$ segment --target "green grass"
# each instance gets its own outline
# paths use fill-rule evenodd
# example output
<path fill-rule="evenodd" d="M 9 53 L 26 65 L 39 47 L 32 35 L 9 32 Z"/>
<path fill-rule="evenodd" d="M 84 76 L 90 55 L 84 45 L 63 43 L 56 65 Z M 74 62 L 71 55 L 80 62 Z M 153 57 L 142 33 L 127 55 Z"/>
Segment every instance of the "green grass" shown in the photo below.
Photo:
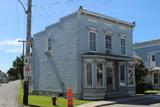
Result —
<path fill-rule="evenodd" d="M 33 105 L 43 107 L 53 107 L 51 101 L 51 97 L 49 96 L 41 96 L 33 95 L 29 95 L 29 105 Z M 67 107 L 67 100 L 65 98 L 59 97 L 57 99 L 57 106 L 55 107 Z M 75 100 L 77 99 L 73 100 L 73 102 L 74 106 L 75 106 L 91 102 L 92 101 L 80 100 Z M 22 105 L 23 103 L 23 85 L 22 84 L 24 83 L 21 83 L 20 92 L 20 101 Z"/>
<path fill-rule="evenodd" d="M 160 90 L 148 90 L 144 92 L 147 94 L 151 93 L 156 94 L 160 93 Z"/>

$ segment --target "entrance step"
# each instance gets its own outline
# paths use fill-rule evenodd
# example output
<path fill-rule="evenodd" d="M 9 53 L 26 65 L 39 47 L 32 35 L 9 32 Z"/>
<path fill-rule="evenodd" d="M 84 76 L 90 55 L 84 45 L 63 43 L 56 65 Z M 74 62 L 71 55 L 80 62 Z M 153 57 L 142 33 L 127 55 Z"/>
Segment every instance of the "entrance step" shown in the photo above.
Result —
<path fill-rule="evenodd" d="M 95 94 L 83 94 L 83 99 L 90 100 L 98 100 L 105 99 L 105 93 L 99 94 L 93 93 Z"/>
<path fill-rule="evenodd" d="M 116 98 L 130 96 L 126 93 L 122 92 L 107 92 L 106 95 L 106 99 L 109 99 Z"/>

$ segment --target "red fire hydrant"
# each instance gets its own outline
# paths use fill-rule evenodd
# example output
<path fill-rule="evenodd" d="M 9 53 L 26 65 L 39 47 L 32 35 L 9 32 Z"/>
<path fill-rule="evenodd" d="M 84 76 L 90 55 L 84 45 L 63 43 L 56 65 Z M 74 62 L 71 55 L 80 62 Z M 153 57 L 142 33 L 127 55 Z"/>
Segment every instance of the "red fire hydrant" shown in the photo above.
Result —
<path fill-rule="evenodd" d="M 54 96 L 53 95 L 51 99 L 52 101 L 52 105 L 55 106 L 56 106 L 56 101 L 58 99 Z"/>

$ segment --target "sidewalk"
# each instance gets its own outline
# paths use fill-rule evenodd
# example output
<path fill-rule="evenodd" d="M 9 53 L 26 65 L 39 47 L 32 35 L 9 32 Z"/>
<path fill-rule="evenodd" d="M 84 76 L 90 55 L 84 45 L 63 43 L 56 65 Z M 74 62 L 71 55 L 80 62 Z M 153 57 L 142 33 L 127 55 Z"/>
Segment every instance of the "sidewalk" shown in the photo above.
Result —
<path fill-rule="evenodd" d="M 133 97 L 127 97 L 113 100 L 108 100 L 104 101 L 106 100 L 101 101 L 97 101 L 90 103 L 85 104 L 78 106 L 75 107 L 97 107 L 109 105 L 113 105 L 114 104 L 127 102 L 134 101 L 146 98 L 148 96 L 135 96 Z"/>

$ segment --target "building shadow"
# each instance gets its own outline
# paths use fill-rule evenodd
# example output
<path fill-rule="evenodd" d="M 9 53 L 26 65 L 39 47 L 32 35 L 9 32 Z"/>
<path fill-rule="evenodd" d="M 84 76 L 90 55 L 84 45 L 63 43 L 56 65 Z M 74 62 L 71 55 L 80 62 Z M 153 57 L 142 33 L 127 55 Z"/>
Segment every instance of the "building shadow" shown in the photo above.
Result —
<path fill-rule="evenodd" d="M 127 106 L 132 105 L 134 105 L 139 106 L 137 105 L 143 106 L 147 106 L 160 103 L 160 95 L 153 95 L 149 96 L 151 95 L 147 95 L 145 96 L 141 97 L 143 98 L 138 98 L 138 97 L 134 99 L 134 96 L 133 99 L 129 97 L 128 96 L 128 100 L 123 100 L 125 101 L 121 100 L 122 101 L 116 100 L 108 100 L 112 102 L 114 103 L 103 104 L 95 107 L 99 107 L 108 106 L 120 104 L 125 105 L 129 105 Z M 126 97 L 125 99 L 127 99 Z"/>

